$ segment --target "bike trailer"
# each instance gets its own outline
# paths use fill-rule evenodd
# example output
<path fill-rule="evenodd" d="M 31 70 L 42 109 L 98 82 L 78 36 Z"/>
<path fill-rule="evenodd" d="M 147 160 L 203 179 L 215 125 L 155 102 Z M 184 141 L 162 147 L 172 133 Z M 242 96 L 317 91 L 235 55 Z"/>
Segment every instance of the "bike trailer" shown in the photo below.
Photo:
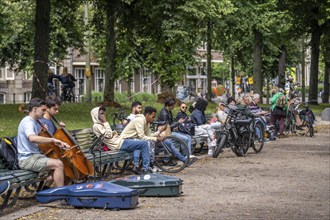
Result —
<path fill-rule="evenodd" d="M 137 175 L 133 175 L 115 179 L 110 182 L 127 187 L 138 190 L 139 196 L 150 197 L 154 196 L 155 197 L 161 197 L 180 196 L 182 193 L 182 186 L 183 182 L 180 178 L 164 175 L 159 174 L 153 173 L 155 174 Z"/>
<path fill-rule="evenodd" d="M 138 204 L 138 191 L 136 190 L 125 187 L 111 183 L 103 181 L 97 182 L 92 182 L 80 184 L 76 184 L 62 187 L 49 189 L 38 192 L 37 191 L 36 198 L 40 203 L 49 203 L 58 200 L 65 200 L 67 204 L 74 207 L 95 208 L 118 209 L 130 209 L 135 208 Z"/>

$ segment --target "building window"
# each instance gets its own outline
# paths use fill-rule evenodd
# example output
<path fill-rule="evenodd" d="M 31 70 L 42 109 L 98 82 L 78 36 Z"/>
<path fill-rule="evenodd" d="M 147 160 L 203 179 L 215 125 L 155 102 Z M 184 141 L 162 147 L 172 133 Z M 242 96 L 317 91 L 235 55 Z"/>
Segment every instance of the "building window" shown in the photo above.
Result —
<path fill-rule="evenodd" d="M 80 96 L 85 94 L 85 80 L 86 78 L 85 73 L 85 69 L 83 68 L 75 68 L 75 77 L 77 81 L 76 86 L 77 91 L 78 89 L 78 95 Z"/>
<path fill-rule="evenodd" d="M 95 71 L 95 91 L 100 92 L 104 91 L 104 70 L 102 69 L 96 68 Z"/>
<path fill-rule="evenodd" d="M 11 69 L 8 67 L 6 67 L 5 70 L 5 76 L 6 80 L 14 80 L 15 79 L 15 75 L 13 70 L 9 70 Z"/>
<path fill-rule="evenodd" d="M 0 104 L 5 104 L 5 93 L 0 93 Z"/>
<path fill-rule="evenodd" d="M 142 76 L 141 79 L 141 87 L 142 87 L 140 91 L 144 92 L 151 93 L 151 80 L 150 76 Z"/>
<path fill-rule="evenodd" d="M 30 91 L 26 92 L 24 94 L 24 103 L 29 103 L 29 100 L 30 102 L 32 92 Z"/>

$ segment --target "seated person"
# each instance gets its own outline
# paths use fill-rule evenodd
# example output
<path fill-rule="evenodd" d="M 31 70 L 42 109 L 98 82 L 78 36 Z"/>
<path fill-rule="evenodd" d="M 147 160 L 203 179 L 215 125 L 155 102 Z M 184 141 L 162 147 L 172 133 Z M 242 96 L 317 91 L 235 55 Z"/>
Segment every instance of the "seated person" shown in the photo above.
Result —
<path fill-rule="evenodd" d="M 103 134 L 104 136 L 103 143 L 112 150 L 120 150 L 124 151 L 133 152 L 136 150 L 140 150 L 142 154 L 142 163 L 143 167 L 141 173 L 138 168 L 139 166 L 139 157 L 136 158 L 134 153 L 134 165 L 133 172 L 137 174 L 146 173 L 151 173 L 150 164 L 150 158 L 149 154 L 148 143 L 146 140 L 130 139 L 126 139 L 118 135 L 117 132 L 113 131 L 112 130 L 109 123 L 106 120 L 106 108 L 103 106 L 92 109 L 91 114 L 94 123 L 93 127 L 93 131 L 97 137 Z"/>
<path fill-rule="evenodd" d="M 132 102 L 131 107 L 131 113 L 127 118 L 128 122 L 133 121 L 131 120 L 135 119 L 138 114 L 142 114 L 142 106 L 141 102 L 137 101 L 133 101 L 135 102 Z"/>
<path fill-rule="evenodd" d="M 208 104 L 208 102 L 207 101 L 203 99 L 199 99 L 196 104 L 191 116 L 193 122 L 197 125 L 195 129 L 195 136 L 200 136 L 205 137 L 207 138 L 208 146 L 208 155 L 211 156 L 213 155 L 213 150 L 216 145 L 215 132 L 213 128 L 211 126 L 206 120 L 205 114 L 204 111 L 205 111 Z"/>
<path fill-rule="evenodd" d="M 180 105 L 180 110 L 177 115 L 175 120 L 178 121 L 181 119 L 184 119 L 184 122 L 178 126 L 178 132 L 189 135 L 193 136 L 195 133 L 195 124 L 192 123 L 191 119 L 186 112 L 187 108 L 187 107 L 186 103 L 182 102 Z M 190 156 L 194 157 L 193 155 Z"/>
<path fill-rule="evenodd" d="M 187 108 L 187 107 L 186 103 L 182 102 L 180 105 L 180 111 L 178 112 L 175 120 L 178 121 L 182 118 L 185 119 L 186 122 L 190 122 L 191 120 L 191 119 L 186 112 Z"/>
<path fill-rule="evenodd" d="M 153 141 L 165 141 L 165 144 L 169 146 L 173 153 L 179 160 L 184 161 L 187 159 L 173 146 L 171 141 L 162 136 L 158 136 L 166 129 L 165 126 L 163 130 L 161 130 L 157 131 L 153 133 L 150 131 L 150 125 L 154 120 L 155 119 L 157 110 L 153 107 L 147 106 L 144 111 L 144 115 L 141 114 L 136 117 L 133 121 L 129 123 L 121 133 L 121 137 L 125 139 L 128 138 L 136 138 L 144 140 Z M 191 160 L 188 165 L 192 164 L 192 163 L 196 161 Z M 153 164 L 150 165 L 153 166 Z"/>
<path fill-rule="evenodd" d="M 192 139 L 190 135 L 179 132 L 178 128 L 181 124 L 185 122 L 184 118 L 179 119 L 177 122 L 174 122 L 172 111 L 174 109 L 175 105 L 176 102 L 174 98 L 170 97 L 166 99 L 165 98 L 164 106 L 162 110 L 160 112 L 158 118 L 158 122 L 162 122 L 166 121 L 169 125 L 171 129 L 171 136 L 173 136 L 181 140 L 185 143 L 187 144 L 191 159 L 196 157 L 192 154 L 192 147 L 191 142 L 192 144 Z"/>
<path fill-rule="evenodd" d="M 225 111 L 225 103 L 223 102 L 219 102 L 218 107 L 217 105 L 217 110 L 216 114 L 219 122 L 222 124 L 224 124 L 226 120 L 228 115 L 227 114 Z"/>
<path fill-rule="evenodd" d="M 70 146 L 66 143 L 54 138 L 39 136 L 38 121 L 39 119 L 43 118 L 47 108 L 43 99 L 37 98 L 32 98 L 29 103 L 28 108 L 29 114 L 22 119 L 19 125 L 18 129 L 17 142 L 17 146 L 19 165 L 20 169 L 30 170 L 36 172 L 46 171 L 50 171 L 46 181 L 54 181 L 57 187 L 61 187 L 64 186 L 64 167 L 63 162 L 59 159 L 55 159 L 49 158 L 42 154 L 41 153 L 37 144 L 48 143 L 52 143 L 62 148 L 69 148 Z"/>
<path fill-rule="evenodd" d="M 237 109 L 236 104 L 237 104 L 236 101 L 233 97 L 229 97 L 227 101 L 228 105 L 228 109 L 229 108 L 228 110 L 226 107 L 225 109 L 225 111 L 227 114 L 230 108 L 231 109 Z"/>

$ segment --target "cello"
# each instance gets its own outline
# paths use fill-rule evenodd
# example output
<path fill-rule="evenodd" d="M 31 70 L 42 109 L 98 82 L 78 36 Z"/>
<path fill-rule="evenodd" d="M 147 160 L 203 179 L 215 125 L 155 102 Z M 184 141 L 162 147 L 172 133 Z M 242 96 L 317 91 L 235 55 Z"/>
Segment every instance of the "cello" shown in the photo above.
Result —
<path fill-rule="evenodd" d="M 69 144 L 70 148 L 65 150 L 63 157 L 69 159 L 73 165 L 75 169 L 79 171 L 80 175 L 85 177 L 94 173 L 94 169 L 90 161 L 86 158 L 84 154 L 81 150 L 78 143 L 77 142 L 72 136 L 70 132 L 65 129 L 65 127 L 60 124 L 54 116 L 52 116 L 52 118 L 60 127 L 57 128 L 54 134 L 54 137 L 60 140 Z M 82 178 L 77 178 L 80 179 Z"/>

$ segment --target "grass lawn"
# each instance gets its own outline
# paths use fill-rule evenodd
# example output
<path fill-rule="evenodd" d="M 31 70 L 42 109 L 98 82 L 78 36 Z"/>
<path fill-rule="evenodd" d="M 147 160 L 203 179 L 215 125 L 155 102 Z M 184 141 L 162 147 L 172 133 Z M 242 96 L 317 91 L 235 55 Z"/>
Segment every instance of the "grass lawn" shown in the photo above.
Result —
<path fill-rule="evenodd" d="M 90 114 L 91 109 L 98 105 L 95 103 L 65 103 L 60 107 L 60 112 L 56 118 L 60 121 L 62 121 L 66 124 L 66 128 L 69 130 L 79 129 L 84 128 L 91 127 L 93 123 Z M 9 136 L 17 136 L 17 129 L 20 122 L 24 115 L 18 111 L 19 104 L 0 104 L 0 137 Z M 310 106 L 316 115 L 320 115 L 324 108 L 330 108 L 330 104 L 322 104 Z M 161 103 L 143 103 L 143 106 L 152 106 L 156 108 L 158 112 L 160 111 L 163 106 Z M 111 114 L 117 110 L 108 106 L 107 111 L 107 118 L 110 124 L 112 124 Z M 216 104 L 210 103 L 206 111 L 206 114 L 210 114 L 215 112 Z M 126 104 L 122 104 L 125 108 L 128 115 L 130 112 L 130 103 Z M 176 115 L 178 110 L 177 106 L 173 112 L 174 118 Z M 267 107 L 267 105 L 263 105 L 263 107 Z"/>

